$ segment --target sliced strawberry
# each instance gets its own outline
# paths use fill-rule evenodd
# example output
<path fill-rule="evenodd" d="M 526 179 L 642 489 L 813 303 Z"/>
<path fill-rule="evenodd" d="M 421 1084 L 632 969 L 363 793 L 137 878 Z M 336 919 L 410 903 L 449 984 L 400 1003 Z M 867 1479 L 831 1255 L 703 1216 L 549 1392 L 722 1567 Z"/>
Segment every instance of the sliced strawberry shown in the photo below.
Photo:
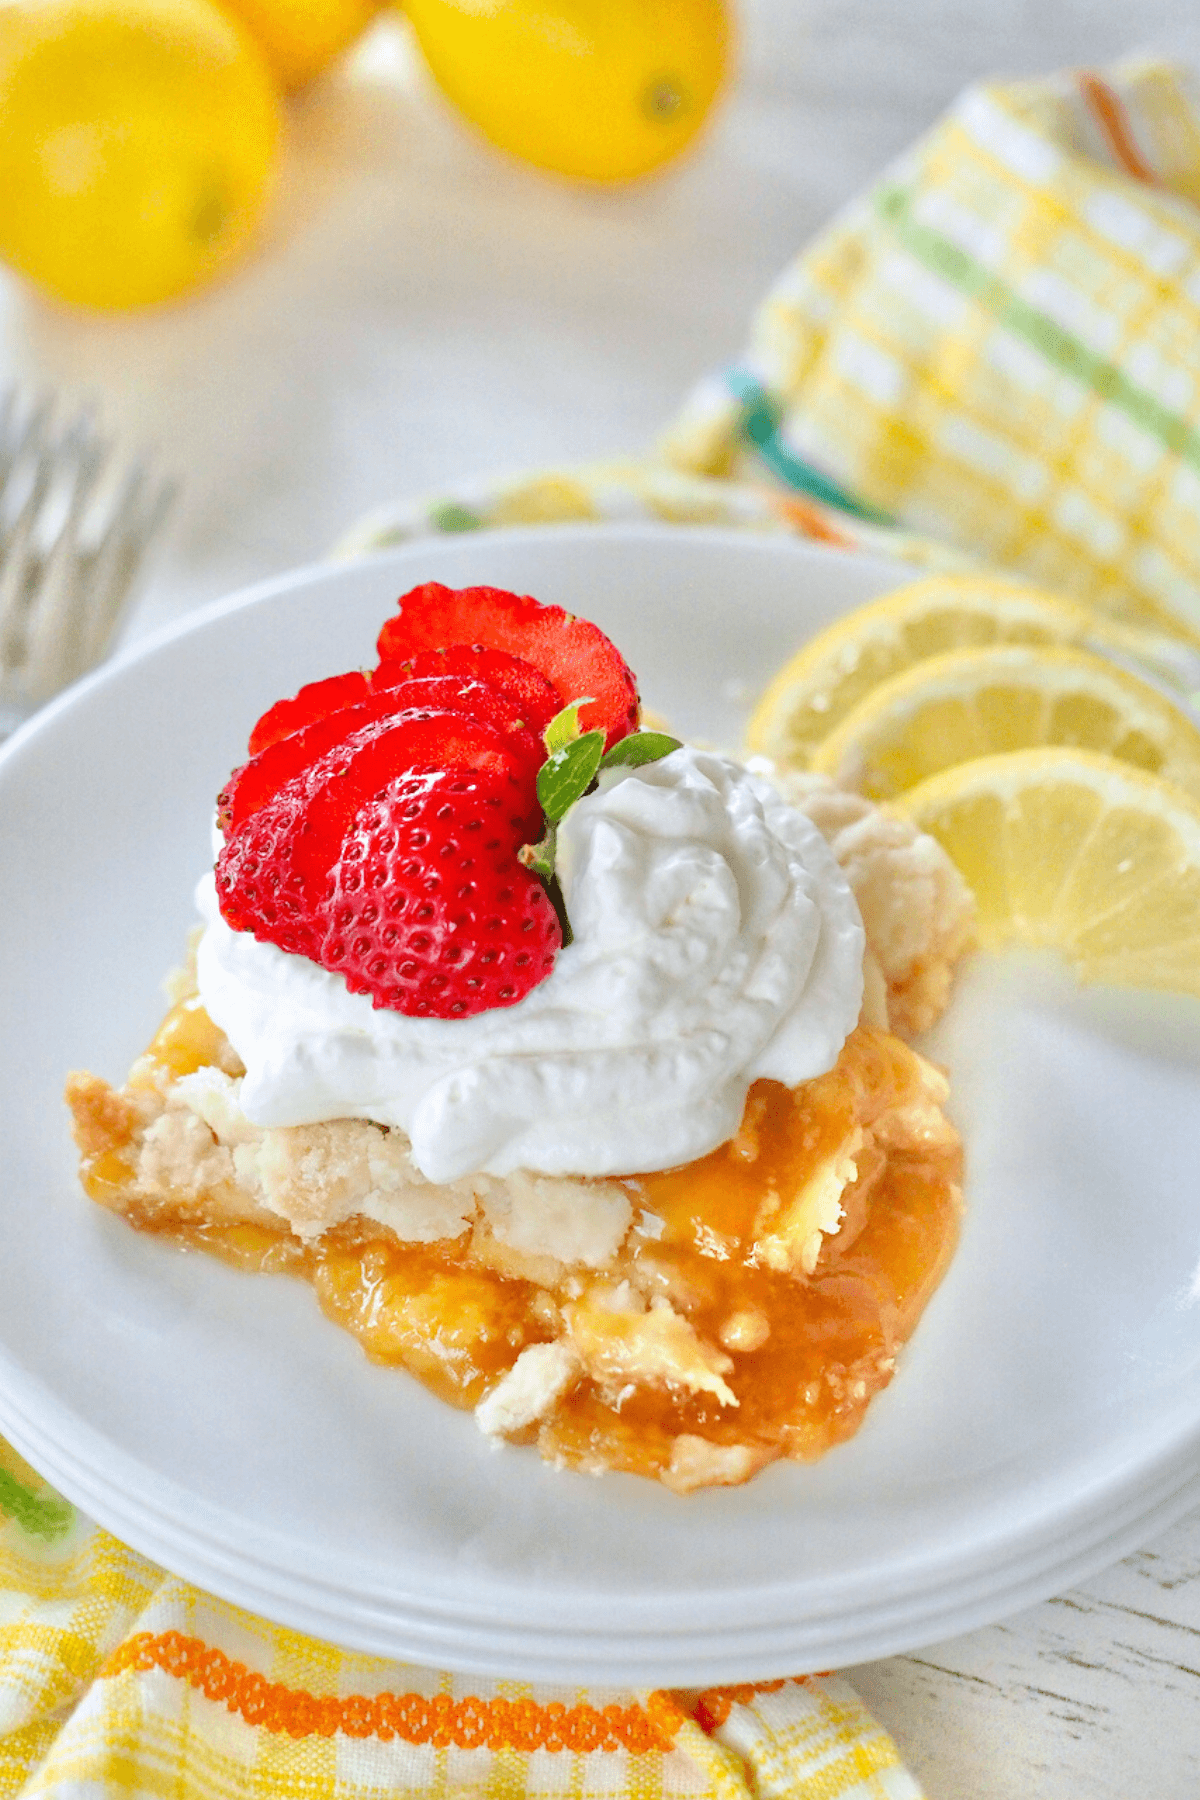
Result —
<path fill-rule="evenodd" d="M 304 728 L 269 745 L 232 773 L 217 798 L 218 822 L 228 834 L 296 777 L 344 738 L 374 720 L 388 717 L 396 710 L 394 703 L 380 699 L 325 715 Z"/>
<path fill-rule="evenodd" d="M 408 681 L 370 694 L 362 704 L 330 712 L 304 728 L 274 742 L 233 773 L 218 797 L 218 817 L 223 830 L 234 829 L 299 773 L 355 733 L 370 725 L 418 708 L 441 712 L 454 711 L 480 720 L 505 734 L 511 741 L 512 752 L 533 781 L 546 752 L 538 734 L 527 727 L 515 706 L 486 683 L 453 676 Z"/>
<path fill-rule="evenodd" d="M 373 689 L 373 700 L 382 702 L 390 695 L 394 705 L 405 710 L 424 708 L 462 712 L 493 726 L 511 738 L 513 751 L 529 768 L 533 777 L 547 756 L 540 732 L 533 728 L 524 711 L 510 697 L 488 681 L 455 673 L 437 673 L 423 676 L 414 675 L 392 686 L 383 685 Z"/>
<path fill-rule="evenodd" d="M 581 713 L 581 729 L 604 728 L 607 748 L 637 727 L 638 699 L 635 678 L 609 639 L 594 624 L 533 599 L 486 586 L 454 590 L 434 581 L 415 588 L 400 598 L 397 614 L 384 624 L 377 645 L 381 661 L 404 661 L 423 651 L 459 644 L 478 644 L 504 650 L 536 667 L 549 681 L 564 705 L 589 695 L 592 701 Z"/>
<path fill-rule="evenodd" d="M 317 960 L 326 928 L 323 911 L 314 908 L 293 862 L 305 811 L 311 798 L 307 770 L 286 784 L 228 836 L 218 856 L 215 873 L 218 901 L 223 918 L 233 929 L 245 931 L 284 950 Z"/>
<path fill-rule="evenodd" d="M 519 792 L 511 777 L 491 771 L 445 769 L 433 775 L 401 777 L 362 806 L 345 837 L 328 908 L 330 924 L 319 958 L 326 967 L 342 972 L 351 991 L 371 994 L 374 1004 L 410 1015 L 451 1019 L 518 1002 L 551 971 L 562 941 L 560 924 L 541 882 L 517 861 L 516 852 L 523 840 L 517 812 Z"/>
<path fill-rule="evenodd" d="M 250 735 L 248 747 L 252 758 L 272 744 L 295 733 L 331 713 L 363 702 L 370 693 L 370 676 L 363 670 L 352 670 L 305 685 L 293 698 L 278 701 L 258 720 Z"/>
<path fill-rule="evenodd" d="M 422 651 L 406 662 L 383 662 L 370 674 L 372 688 L 377 691 L 407 679 L 453 675 L 485 682 L 507 697 L 518 709 L 529 726 L 540 736 L 563 703 L 557 691 L 542 673 L 530 663 L 503 650 L 480 644 L 461 643 L 439 649 Z"/>
<path fill-rule="evenodd" d="M 444 767 L 481 770 L 506 782 L 513 797 L 509 827 L 523 843 L 538 834 L 542 815 L 533 794 L 525 760 L 513 750 L 513 736 L 462 712 L 405 712 L 368 724 L 294 776 L 231 830 L 216 863 L 216 884 L 221 913 L 230 925 L 290 950 L 315 957 L 324 931 L 330 877 L 346 832 L 363 804 L 397 778 L 425 771 L 427 780 Z"/>
<path fill-rule="evenodd" d="M 255 724 L 247 744 L 251 757 L 334 712 L 366 702 L 376 694 L 414 678 L 456 676 L 487 684 L 512 702 L 521 717 L 540 736 L 562 703 L 555 689 L 534 666 L 501 650 L 465 643 L 440 650 L 423 652 L 406 662 L 385 662 L 373 671 L 355 669 L 305 685 L 295 696 L 276 702 Z"/>

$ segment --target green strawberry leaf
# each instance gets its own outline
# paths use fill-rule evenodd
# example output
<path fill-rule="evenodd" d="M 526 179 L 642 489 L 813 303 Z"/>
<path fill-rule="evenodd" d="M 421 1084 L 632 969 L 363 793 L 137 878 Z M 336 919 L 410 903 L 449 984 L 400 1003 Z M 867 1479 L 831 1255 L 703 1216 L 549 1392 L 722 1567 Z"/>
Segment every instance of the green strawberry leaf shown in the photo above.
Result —
<path fill-rule="evenodd" d="M 552 756 L 580 737 L 580 711 L 583 706 L 591 703 L 592 696 L 585 696 L 574 701 L 559 711 L 551 720 L 545 730 L 543 738 L 548 755 Z"/>
<path fill-rule="evenodd" d="M 566 913 L 565 902 L 555 868 L 557 825 L 548 822 L 543 837 L 535 844 L 527 844 L 518 851 L 518 861 L 538 875 L 559 919 L 564 947 L 573 942 L 573 933 Z"/>
<path fill-rule="evenodd" d="M 680 741 L 667 734 L 653 731 L 637 731 L 620 740 L 603 756 L 601 766 L 606 769 L 618 766 L 636 767 L 659 760 L 682 746 Z"/>
<path fill-rule="evenodd" d="M 572 805 L 586 793 L 596 776 L 604 753 L 605 733 L 598 729 L 574 738 L 553 752 L 537 774 L 537 796 L 548 821 L 554 825 L 561 820 Z"/>
<path fill-rule="evenodd" d="M 565 902 L 558 876 L 554 875 L 545 883 L 547 894 L 559 920 L 562 936 L 562 944 L 564 948 L 573 943 L 573 931 L 566 910 Z"/>
<path fill-rule="evenodd" d="M 564 946 L 572 943 L 572 933 L 555 867 L 558 822 L 592 786 L 601 767 L 638 766 L 657 760 L 681 746 L 678 740 L 659 732 L 636 732 L 619 741 L 606 755 L 604 750 L 605 734 L 601 729 L 580 734 L 579 710 L 590 702 L 586 696 L 561 709 L 550 722 L 543 736 L 549 756 L 537 774 L 537 793 L 547 824 L 539 842 L 523 846 L 518 853 L 520 862 L 539 876 L 561 922 Z"/>
<path fill-rule="evenodd" d="M 547 882 L 554 876 L 557 832 L 557 825 L 548 821 L 543 836 L 536 844 L 525 844 L 518 852 L 518 862 L 530 869 Z"/>

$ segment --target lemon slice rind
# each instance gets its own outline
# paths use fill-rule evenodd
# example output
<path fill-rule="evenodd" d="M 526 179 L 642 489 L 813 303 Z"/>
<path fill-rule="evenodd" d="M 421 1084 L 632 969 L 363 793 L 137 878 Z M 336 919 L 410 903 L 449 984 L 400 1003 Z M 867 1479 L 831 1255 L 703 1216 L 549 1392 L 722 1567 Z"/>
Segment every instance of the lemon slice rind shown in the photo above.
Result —
<path fill-rule="evenodd" d="M 843 618 L 807 642 L 777 673 L 757 706 L 747 729 L 747 747 L 785 767 L 806 767 L 813 748 L 875 687 L 934 655 L 997 643 L 1075 645 L 1139 662 L 1174 686 L 1200 685 L 1200 639 L 1181 625 L 1178 639 L 1128 625 L 1069 599 L 1002 576 L 934 576 L 899 588 Z"/>
<path fill-rule="evenodd" d="M 876 800 L 888 800 L 953 763 L 1057 743 L 1110 756 L 1173 781 L 1200 800 L 1200 730 L 1176 703 L 1155 686 L 1102 657 L 1075 647 L 1003 644 L 949 653 L 925 660 L 875 688 L 813 749 L 809 767 Z"/>

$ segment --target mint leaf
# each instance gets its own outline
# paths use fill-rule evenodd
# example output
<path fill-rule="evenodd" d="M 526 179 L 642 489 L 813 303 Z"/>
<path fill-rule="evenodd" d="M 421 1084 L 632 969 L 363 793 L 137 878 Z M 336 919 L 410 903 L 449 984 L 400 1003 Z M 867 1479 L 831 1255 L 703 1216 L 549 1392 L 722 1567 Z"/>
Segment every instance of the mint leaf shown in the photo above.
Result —
<path fill-rule="evenodd" d="M 548 753 L 551 757 L 581 736 L 579 712 L 583 706 L 591 703 L 592 696 L 585 696 L 574 701 L 562 709 L 551 719 L 542 737 Z"/>
<path fill-rule="evenodd" d="M 537 843 L 523 846 L 517 854 L 521 863 L 540 877 L 561 923 L 564 945 L 572 943 L 572 934 L 560 885 L 555 872 L 558 824 L 574 804 L 592 787 L 601 766 L 638 766 L 657 760 L 681 746 L 679 741 L 661 732 L 633 732 L 605 754 L 605 732 L 599 729 L 580 734 L 578 713 L 590 700 L 586 697 L 576 700 L 556 714 L 545 730 L 544 741 L 550 755 L 537 774 L 537 793 L 546 821 L 544 833 Z"/>
<path fill-rule="evenodd" d="M 667 734 L 653 731 L 637 731 L 618 741 L 602 758 L 602 767 L 607 768 L 619 766 L 637 767 L 660 759 L 682 747 L 681 742 Z"/>
<path fill-rule="evenodd" d="M 599 769 L 604 752 L 605 733 L 596 729 L 574 738 L 563 747 L 554 751 L 537 774 L 537 796 L 548 821 L 553 824 L 561 820 L 569 809 L 590 787 Z"/>

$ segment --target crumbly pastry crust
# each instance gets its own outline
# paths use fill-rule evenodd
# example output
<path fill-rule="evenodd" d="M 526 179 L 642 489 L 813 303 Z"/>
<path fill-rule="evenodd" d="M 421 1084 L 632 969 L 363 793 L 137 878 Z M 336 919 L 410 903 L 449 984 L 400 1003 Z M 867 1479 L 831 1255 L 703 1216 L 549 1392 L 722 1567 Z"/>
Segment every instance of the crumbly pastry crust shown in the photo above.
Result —
<path fill-rule="evenodd" d="M 974 939 L 975 898 L 943 847 L 901 815 L 834 784 L 827 776 L 774 769 L 770 778 L 788 803 L 805 812 L 830 844 L 860 907 L 868 944 L 868 1005 L 885 1007 L 885 1017 L 876 1019 L 907 1039 L 920 1034 L 933 1024 L 947 1003 L 955 965 Z"/>
<path fill-rule="evenodd" d="M 594 1181 L 523 1173 L 432 1184 L 416 1169 L 403 1133 L 357 1119 L 264 1130 L 240 1109 L 241 1063 L 200 1006 L 189 969 L 171 978 L 172 1011 L 121 1089 L 83 1072 L 66 1086 L 86 1191 L 130 1222 L 258 1270 L 290 1270 L 311 1280 L 325 1312 L 357 1335 L 370 1356 L 403 1366 L 498 1439 L 535 1443 L 548 1460 L 597 1473 L 616 1467 L 655 1477 L 677 1491 L 741 1483 L 777 1457 L 811 1458 L 853 1433 L 949 1261 L 961 1211 L 959 1139 L 943 1112 L 948 1086 L 940 1072 L 883 1026 L 922 1030 L 939 1011 L 972 922 L 970 898 L 941 852 L 905 823 L 807 776 L 787 798 L 810 813 L 851 877 L 867 925 L 869 978 L 863 1019 L 832 1071 L 794 1091 L 756 1082 L 737 1136 L 701 1162 L 654 1175 Z"/>

